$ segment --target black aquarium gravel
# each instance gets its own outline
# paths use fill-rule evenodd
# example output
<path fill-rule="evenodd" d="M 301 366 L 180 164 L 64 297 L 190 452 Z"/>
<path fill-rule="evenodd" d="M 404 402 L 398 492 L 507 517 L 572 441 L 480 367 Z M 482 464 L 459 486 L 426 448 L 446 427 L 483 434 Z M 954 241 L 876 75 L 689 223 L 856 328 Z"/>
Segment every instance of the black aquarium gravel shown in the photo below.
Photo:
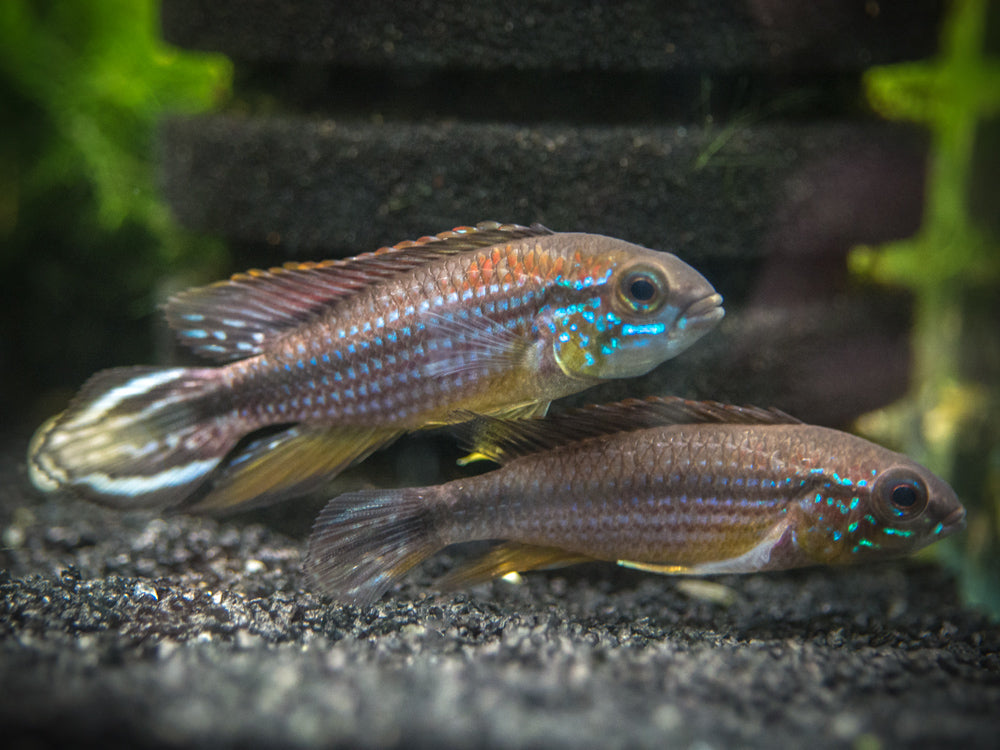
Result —
<path fill-rule="evenodd" d="M 463 551 L 435 558 L 371 610 L 338 606 L 305 592 L 298 566 L 312 509 L 278 523 L 238 516 L 217 520 L 179 515 L 117 514 L 78 501 L 41 499 L 27 487 L 20 440 L 7 440 L 0 464 L 0 516 L 3 526 L 0 627 L 0 719 L 8 748 L 100 743 L 106 746 L 460 747 L 860 747 L 994 746 L 1000 720 L 1000 628 L 959 604 L 955 581 L 939 567 L 910 561 L 855 568 L 683 581 L 596 564 L 525 576 L 522 586 L 499 581 L 458 594 L 435 594 L 428 584 Z"/>

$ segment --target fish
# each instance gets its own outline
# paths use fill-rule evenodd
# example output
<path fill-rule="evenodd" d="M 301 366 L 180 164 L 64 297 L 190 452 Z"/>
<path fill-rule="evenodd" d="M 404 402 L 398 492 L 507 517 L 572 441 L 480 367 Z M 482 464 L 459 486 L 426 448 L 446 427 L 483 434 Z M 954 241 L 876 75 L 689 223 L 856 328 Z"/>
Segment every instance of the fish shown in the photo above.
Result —
<path fill-rule="evenodd" d="M 848 433 L 803 423 L 780 410 L 665 397 L 592 406 L 541 419 L 514 420 L 483 416 L 455 428 L 479 451 L 502 466 L 484 474 L 429 487 L 355 491 L 333 499 L 317 518 L 302 566 L 314 589 L 347 605 L 370 606 L 417 564 L 451 544 L 487 540 L 494 543 L 483 555 L 451 571 L 439 583 L 447 591 L 513 573 L 597 560 L 661 574 L 703 575 L 758 572 L 816 565 L 856 563 L 904 555 L 962 529 L 966 512 L 951 488 L 939 477 L 907 457 Z"/>
<path fill-rule="evenodd" d="M 404 433 L 450 423 L 463 411 L 511 418 L 543 414 L 551 401 L 609 379 L 639 376 L 683 351 L 715 326 L 724 315 L 721 297 L 703 276 L 677 256 L 601 235 L 485 221 L 346 259 L 296 263 L 233 275 L 229 280 L 184 292 L 167 301 L 164 315 L 182 343 L 211 362 L 201 367 L 123 367 L 100 372 L 87 381 L 66 410 L 39 427 L 28 448 L 30 480 L 43 492 L 64 491 L 121 509 L 174 507 L 193 512 L 228 510 L 305 494 Z"/>

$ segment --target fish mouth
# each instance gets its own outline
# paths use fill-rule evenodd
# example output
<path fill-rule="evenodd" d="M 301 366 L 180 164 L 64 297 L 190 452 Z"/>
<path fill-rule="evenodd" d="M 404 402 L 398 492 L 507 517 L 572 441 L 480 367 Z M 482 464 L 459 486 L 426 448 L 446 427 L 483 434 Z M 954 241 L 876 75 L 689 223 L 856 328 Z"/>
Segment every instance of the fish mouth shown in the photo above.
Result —
<path fill-rule="evenodd" d="M 725 311 L 722 305 L 723 299 L 720 294 L 714 293 L 698 300 L 689 305 L 683 312 L 681 316 L 682 326 L 685 330 L 692 330 L 707 329 L 717 324 L 725 316 Z"/>
<path fill-rule="evenodd" d="M 964 529 L 966 525 L 966 511 L 964 507 L 959 507 L 949 514 L 946 518 L 941 521 L 942 535 L 948 535 L 954 532 Z"/>

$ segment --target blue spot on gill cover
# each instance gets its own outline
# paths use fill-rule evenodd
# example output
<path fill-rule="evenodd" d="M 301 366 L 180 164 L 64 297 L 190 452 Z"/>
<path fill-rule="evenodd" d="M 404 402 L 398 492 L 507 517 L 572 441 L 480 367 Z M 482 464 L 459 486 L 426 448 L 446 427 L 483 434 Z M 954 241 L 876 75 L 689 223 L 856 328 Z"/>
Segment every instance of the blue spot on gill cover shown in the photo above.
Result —
<path fill-rule="evenodd" d="M 655 336 L 663 333 L 667 329 L 664 323 L 649 323 L 640 325 L 628 324 L 624 325 L 622 331 L 625 336 Z"/>
<path fill-rule="evenodd" d="M 898 529 L 890 527 L 887 527 L 882 530 L 887 535 L 891 535 L 900 536 L 906 538 L 910 537 L 914 534 L 912 530 L 908 530 Z"/>

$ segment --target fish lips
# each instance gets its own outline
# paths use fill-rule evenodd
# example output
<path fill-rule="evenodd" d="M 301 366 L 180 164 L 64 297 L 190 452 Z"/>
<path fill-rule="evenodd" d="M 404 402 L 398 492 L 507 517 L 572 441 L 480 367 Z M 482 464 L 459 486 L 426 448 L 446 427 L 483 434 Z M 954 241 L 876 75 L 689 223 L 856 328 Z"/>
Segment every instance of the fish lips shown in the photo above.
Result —
<path fill-rule="evenodd" d="M 722 305 L 723 299 L 720 294 L 715 293 L 699 299 L 689 305 L 680 316 L 678 327 L 686 333 L 694 332 L 703 334 L 720 322 L 725 315 L 725 311 Z"/>
<path fill-rule="evenodd" d="M 947 536 L 951 534 L 965 529 L 967 524 L 966 519 L 966 511 L 964 507 L 958 507 L 940 522 L 941 526 L 940 536 Z"/>

